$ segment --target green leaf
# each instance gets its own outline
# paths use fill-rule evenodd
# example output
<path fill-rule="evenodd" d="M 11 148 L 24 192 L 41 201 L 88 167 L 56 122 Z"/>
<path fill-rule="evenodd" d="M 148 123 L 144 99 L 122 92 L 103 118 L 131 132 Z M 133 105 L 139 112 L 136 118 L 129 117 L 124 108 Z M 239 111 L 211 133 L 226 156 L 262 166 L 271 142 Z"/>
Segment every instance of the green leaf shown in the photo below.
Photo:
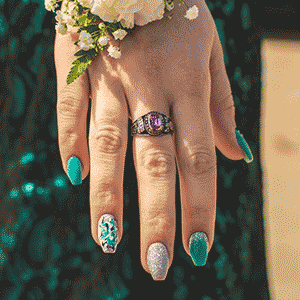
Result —
<path fill-rule="evenodd" d="M 81 57 L 73 62 L 73 66 L 70 71 L 67 77 L 67 86 L 80 76 L 82 75 L 82 74 L 88 67 L 90 65 L 97 54 L 98 53 L 94 50 L 96 49 L 90 49 L 87 53 L 86 51 L 86 55 Z"/>
<path fill-rule="evenodd" d="M 107 27 L 107 32 L 108 32 L 110 36 L 114 38 L 113 32 L 119 29 L 120 29 L 120 22 L 116 22 L 118 23 L 110 23 L 108 29 Z"/>
<path fill-rule="evenodd" d="M 60 10 L 61 10 L 62 2 L 56 2 L 57 5 L 55 9 L 54 10 L 54 11 L 57 15 L 57 11 Z"/>
<path fill-rule="evenodd" d="M 91 34 L 95 32 L 95 31 L 99 31 L 100 34 L 100 30 L 98 26 L 99 25 L 89 25 L 83 29 L 85 30 L 89 33 Z"/>
<path fill-rule="evenodd" d="M 81 14 L 85 11 L 86 11 L 86 8 L 85 8 L 78 3 L 77 2 L 78 9 L 79 7 L 78 13 Z"/>
<path fill-rule="evenodd" d="M 88 14 L 88 19 L 91 21 L 89 22 L 97 23 L 95 22 L 100 22 L 101 18 L 100 20 L 100 17 L 91 13 L 90 10 L 86 13 Z"/>
<path fill-rule="evenodd" d="M 84 26 L 85 23 L 87 18 L 87 14 L 86 13 L 82 15 L 77 19 L 77 24 L 75 25 L 80 26 Z"/>

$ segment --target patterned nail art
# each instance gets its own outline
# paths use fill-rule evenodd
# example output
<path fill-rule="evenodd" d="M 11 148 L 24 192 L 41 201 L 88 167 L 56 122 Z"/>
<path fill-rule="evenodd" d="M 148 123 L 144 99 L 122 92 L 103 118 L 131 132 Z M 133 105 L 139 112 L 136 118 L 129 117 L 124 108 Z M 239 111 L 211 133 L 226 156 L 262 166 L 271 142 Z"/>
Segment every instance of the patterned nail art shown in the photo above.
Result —
<path fill-rule="evenodd" d="M 114 216 L 113 216 L 109 214 L 104 214 L 100 219 L 98 225 L 98 235 L 100 243 L 102 248 L 105 253 L 115 253 L 116 251 L 117 244 L 118 240 L 118 228 Z"/>

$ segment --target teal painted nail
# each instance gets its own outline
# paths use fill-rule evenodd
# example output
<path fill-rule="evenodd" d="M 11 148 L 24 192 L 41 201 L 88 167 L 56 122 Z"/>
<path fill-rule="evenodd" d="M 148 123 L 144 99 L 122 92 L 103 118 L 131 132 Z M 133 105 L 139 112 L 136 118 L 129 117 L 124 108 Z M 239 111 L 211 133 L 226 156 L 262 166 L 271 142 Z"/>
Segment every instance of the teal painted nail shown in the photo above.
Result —
<path fill-rule="evenodd" d="M 243 136 L 240 132 L 241 131 L 235 130 L 236 136 L 236 140 L 237 138 L 238 143 L 242 149 L 245 153 L 247 157 L 244 158 L 244 159 L 247 163 L 251 163 L 253 160 L 253 156 L 250 148 Z"/>
<path fill-rule="evenodd" d="M 189 242 L 189 248 L 193 263 L 197 266 L 203 266 L 206 264 L 208 253 L 208 247 L 209 247 L 207 235 L 203 232 L 196 232 L 191 235 Z"/>
<path fill-rule="evenodd" d="M 69 158 L 67 166 L 67 170 L 68 176 L 70 180 L 73 185 L 80 185 L 82 182 L 82 166 L 80 160 L 76 157 L 74 156 Z"/>

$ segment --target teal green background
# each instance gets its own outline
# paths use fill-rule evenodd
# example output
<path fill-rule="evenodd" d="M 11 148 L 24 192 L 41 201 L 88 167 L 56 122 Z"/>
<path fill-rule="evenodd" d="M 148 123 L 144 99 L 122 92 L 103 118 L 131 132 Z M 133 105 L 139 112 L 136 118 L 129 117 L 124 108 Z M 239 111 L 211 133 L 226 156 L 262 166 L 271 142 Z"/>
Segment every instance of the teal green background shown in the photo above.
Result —
<path fill-rule="evenodd" d="M 130 129 L 124 179 L 124 234 L 115 254 L 105 254 L 92 238 L 89 205 L 89 175 L 80 186 L 73 186 L 63 170 L 58 145 L 56 110 L 56 76 L 54 60 L 55 15 L 45 10 L 43 0 L 18 0 L 12 1 L 0 0 L 0 61 L 1 69 L 0 112 L 1 136 L 0 161 L 1 165 L 0 180 L 1 203 L 0 212 L 0 299 L 18 299 L 38 300 L 43 299 L 172 299 L 177 300 L 192 299 L 211 300 L 222 299 L 269 299 L 268 285 L 266 275 L 264 238 L 262 212 L 261 173 L 259 149 L 260 85 L 260 39 L 253 26 L 254 1 L 227 0 L 223 1 L 206 1 L 215 21 L 224 52 L 224 59 L 233 94 L 236 110 L 236 124 L 252 149 L 254 161 L 249 165 L 242 161 L 230 161 L 217 150 L 218 175 L 217 180 L 217 212 L 214 244 L 208 256 L 208 263 L 203 267 L 195 267 L 191 259 L 185 252 L 182 245 L 179 186 L 178 176 L 176 193 L 177 223 L 173 263 L 164 282 L 153 282 L 151 275 L 143 270 L 140 261 L 140 233 L 136 175 L 132 158 L 132 141 Z"/>

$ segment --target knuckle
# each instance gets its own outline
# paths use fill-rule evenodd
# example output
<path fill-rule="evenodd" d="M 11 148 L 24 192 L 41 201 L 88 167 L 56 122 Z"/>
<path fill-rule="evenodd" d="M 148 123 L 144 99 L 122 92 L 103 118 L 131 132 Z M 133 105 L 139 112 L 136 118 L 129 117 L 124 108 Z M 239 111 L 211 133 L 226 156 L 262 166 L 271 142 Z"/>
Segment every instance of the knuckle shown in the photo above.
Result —
<path fill-rule="evenodd" d="M 208 173 L 214 170 L 214 169 L 216 165 L 216 158 L 214 154 L 213 156 L 213 153 L 207 149 L 203 148 L 201 148 L 193 152 L 188 155 L 188 170 L 194 174 L 201 174 Z"/>
<path fill-rule="evenodd" d="M 157 178 L 164 177 L 171 174 L 175 167 L 175 161 L 173 156 L 169 152 L 160 150 L 156 150 L 156 151 L 148 153 L 144 158 L 144 166 L 149 173 L 150 177 L 155 177 Z"/>
<path fill-rule="evenodd" d="M 65 117 L 76 118 L 78 118 L 78 115 L 80 111 L 80 103 L 83 103 L 79 99 L 69 94 L 64 94 L 64 95 L 60 97 L 58 102 L 57 105 L 57 109 L 58 115 Z"/>
<path fill-rule="evenodd" d="M 200 204 L 191 206 L 188 211 L 189 215 L 189 218 L 192 220 L 199 220 L 199 216 L 204 222 L 208 222 L 210 220 L 205 220 L 205 218 L 207 218 L 209 213 L 213 211 L 213 207 L 209 207 L 208 203 L 202 203 Z"/>
<path fill-rule="evenodd" d="M 123 144 L 122 142 L 122 138 L 121 129 L 115 126 L 101 126 L 97 128 L 97 131 L 94 137 L 99 152 L 110 154 L 118 153 L 120 151 Z"/>
<path fill-rule="evenodd" d="M 110 210 L 115 207 L 115 194 L 112 190 L 102 189 L 101 189 L 96 191 L 93 198 L 94 200 L 94 204 L 97 206 L 101 205 L 101 209 L 108 210 Z"/>
<path fill-rule="evenodd" d="M 70 145 L 75 145 L 81 138 L 78 132 L 75 127 L 76 126 L 72 126 L 69 124 L 63 129 L 61 128 L 60 130 L 62 134 L 60 135 L 59 140 L 60 146 L 65 147 L 70 147 Z"/>
<path fill-rule="evenodd" d="M 165 213 L 156 213 L 156 215 L 153 215 L 146 224 L 147 228 L 150 228 L 150 231 L 155 233 L 155 235 L 162 236 L 160 235 L 165 235 L 170 229 L 170 221 L 168 217 Z"/>

